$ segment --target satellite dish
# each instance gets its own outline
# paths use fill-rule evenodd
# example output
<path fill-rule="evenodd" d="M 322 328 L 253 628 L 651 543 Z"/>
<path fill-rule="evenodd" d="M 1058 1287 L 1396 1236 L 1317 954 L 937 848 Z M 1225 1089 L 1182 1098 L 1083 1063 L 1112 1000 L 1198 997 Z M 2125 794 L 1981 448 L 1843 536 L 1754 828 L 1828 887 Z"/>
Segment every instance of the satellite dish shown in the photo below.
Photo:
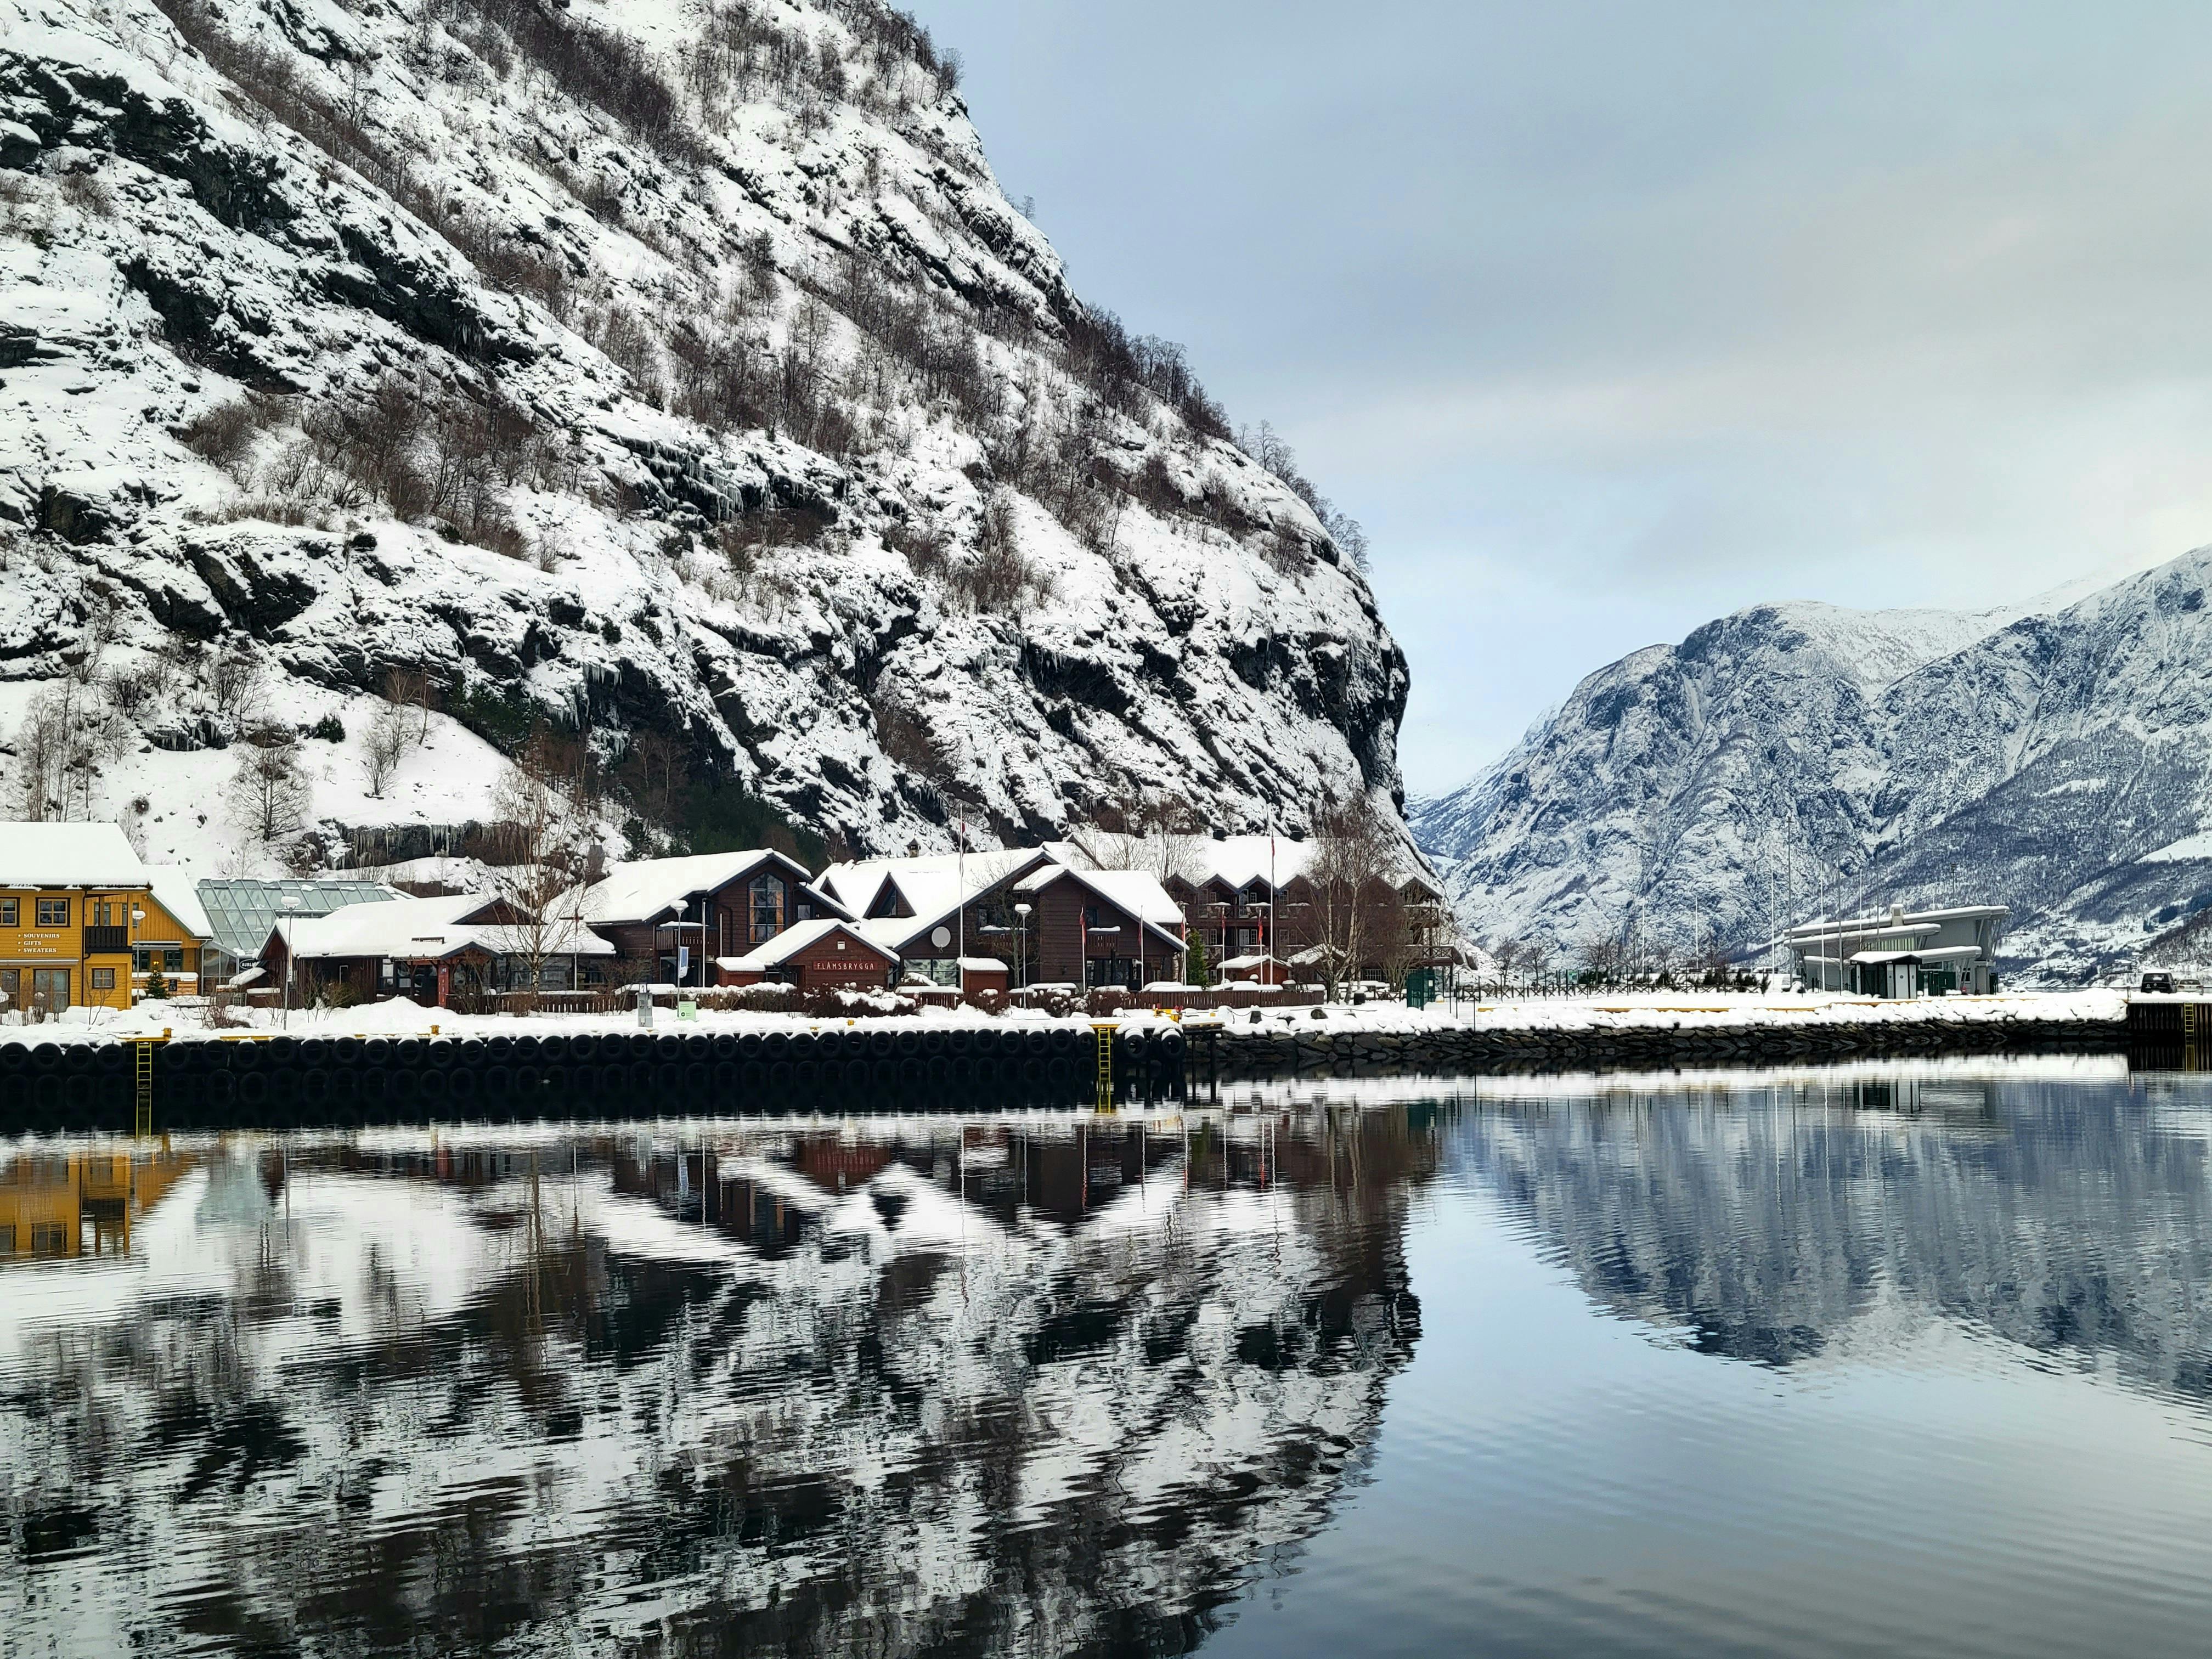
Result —
<path fill-rule="evenodd" d="M 953 935 L 950 928 L 941 925 L 933 929 L 930 936 L 932 945 L 939 949 L 945 948 L 952 943 Z"/>

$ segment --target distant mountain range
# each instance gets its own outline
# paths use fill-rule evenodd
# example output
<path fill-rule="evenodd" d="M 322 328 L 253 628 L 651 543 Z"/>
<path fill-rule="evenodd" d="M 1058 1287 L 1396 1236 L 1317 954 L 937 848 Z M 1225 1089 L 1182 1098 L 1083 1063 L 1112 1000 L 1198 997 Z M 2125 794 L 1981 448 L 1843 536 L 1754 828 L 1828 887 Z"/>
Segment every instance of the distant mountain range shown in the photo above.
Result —
<path fill-rule="evenodd" d="M 1415 839 L 1440 867 L 1468 931 L 1481 939 L 1542 938 L 1561 949 L 1629 931 L 1686 947 L 1711 931 L 1740 953 L 1754 951 L 1786 921 L 1891 902 L 1996 901 L 2014 908 L 2005 957 L 2012 971 L 2046 982 L 2077 981 L 2132 959 L 2148 943 L 2212 903 L 2212 548 L 2090 592 L 2061 590 L 2027 606 L 1987 612 L 1862 611 L 1810 602 L 1758 605 L 1707 623 L 1675 645 L 1643 648 L 1589 676 L 1506 755 L 1455 793 L 1410 805 Z"/>

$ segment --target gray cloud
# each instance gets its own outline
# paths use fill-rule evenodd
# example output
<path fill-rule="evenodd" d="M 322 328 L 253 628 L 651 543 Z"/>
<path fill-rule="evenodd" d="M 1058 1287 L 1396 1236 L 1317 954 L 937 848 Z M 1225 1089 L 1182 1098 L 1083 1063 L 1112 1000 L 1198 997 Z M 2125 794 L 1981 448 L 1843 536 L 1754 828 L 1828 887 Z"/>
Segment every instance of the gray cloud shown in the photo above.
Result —
<path fill-rule="evenodd" d="M 1132 0 L 1115 9 L 933 0 L 922 16 L 969 61 L 969 100 L 1000 170 L 1068 257 L 1080 291 L 1186 343 L 1237 419 L 1273 418 L 1317 482 L 1370 527 L 1385 612 L 1407 647 L 1416 679 L 1404 753 L 1416 789 L 1450 787 L 1600 662 L 1741 605 L 1793 596 L 1860 604 L 1994 605 L 2096 568 L 2138 567 L 2212 538 L 2212 339 L 2201 294 L 2212 258 L 2212 127 L 2201 118 L 2212 16 L 2203 7 L 2033 5 L 1336 5 Z"/>

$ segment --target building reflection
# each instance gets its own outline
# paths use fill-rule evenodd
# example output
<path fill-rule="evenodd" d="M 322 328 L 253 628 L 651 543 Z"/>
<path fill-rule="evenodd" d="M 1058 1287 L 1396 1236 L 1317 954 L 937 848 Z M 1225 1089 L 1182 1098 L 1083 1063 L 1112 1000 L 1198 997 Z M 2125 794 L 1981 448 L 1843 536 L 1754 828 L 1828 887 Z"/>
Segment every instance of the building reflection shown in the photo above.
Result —
<path fill-rule="evenodd" d="M 1403 1112 L 884 1122 L 231 1143 L 205 1147 L 186 1230 L 137 1296 L 0 1327 L 0 1434 L 18 1472 L 1 1493 L 20 1537 L 46 1540 L 33 1567 L 70 1576 L 71 1644 L 471 1648 L 541 1643 L 660 1652 L 1187 1650 L 1254 1570 L 1313 1533 L 1373 1441 L 1387 1382 L 1410 1358 L 1419 1325 L 1402 1257 L 1409 1203 L 1438 1167 L 1436 1131 Z"/>
<path fill-rule="evenodd" d="M 125 1255 L 131 1250 L 133 1223 L 156 1207 L 179 1179 L 196 1165 L 197 1157 L 164 1148 L 158 1151 L 65 1151 L 24 1152 L 0 1160 L 0 1268 L 23 1260 Z"/>

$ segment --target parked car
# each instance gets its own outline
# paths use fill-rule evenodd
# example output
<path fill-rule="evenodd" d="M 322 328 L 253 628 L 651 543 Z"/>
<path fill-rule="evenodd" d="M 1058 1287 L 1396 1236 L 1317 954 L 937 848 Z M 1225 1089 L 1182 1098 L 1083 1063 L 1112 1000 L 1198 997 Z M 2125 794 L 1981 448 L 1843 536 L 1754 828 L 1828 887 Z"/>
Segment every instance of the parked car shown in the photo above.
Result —
<path fill-rule="evenodd" d="M 2173 994 L 2176 988 L 2173 977 L 2170 973 L 2158 972 L 2147 972 L 2142 975 L 2139 990 L 2146 994 Z"/>

